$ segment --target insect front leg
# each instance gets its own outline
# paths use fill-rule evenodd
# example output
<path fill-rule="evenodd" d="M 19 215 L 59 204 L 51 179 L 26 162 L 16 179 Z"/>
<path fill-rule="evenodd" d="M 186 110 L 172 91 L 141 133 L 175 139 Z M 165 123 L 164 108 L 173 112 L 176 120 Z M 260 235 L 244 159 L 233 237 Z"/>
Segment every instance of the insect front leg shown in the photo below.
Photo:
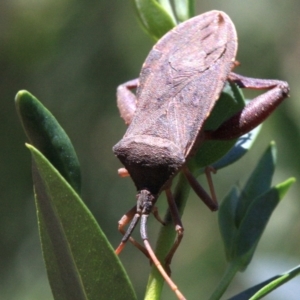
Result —
<path fill-rule="evenodd" d="M 131 90 L 136 89 L 139 83 L 139 79 L 135 79 L 118 86 L 117 91 L 117 105 L 120 112 L 121 116 L 125 122 L 126 126 L 130 124 L 132 120 L 136 110 L 136 104 L 137 100 L 135 95 Z"/>
<path fill-rule="evenodd" d="M 270 90 L 255 98 L 246 105 L 243 110 L 239 112 L 223 123 L 217 130 L 204 133 L 206 134 L 205 139 L 230 139 L 237 138 L 250 131 L 264 121 L 289 94 L 289 87 L 287 82 L 276 80 L 258 79 L 245 77 L 234 73 L 230 73 L 228 80 L 236 83 L 239 87 L 243 88 L 258 89 L 256 90 L 266 89 Z"/>

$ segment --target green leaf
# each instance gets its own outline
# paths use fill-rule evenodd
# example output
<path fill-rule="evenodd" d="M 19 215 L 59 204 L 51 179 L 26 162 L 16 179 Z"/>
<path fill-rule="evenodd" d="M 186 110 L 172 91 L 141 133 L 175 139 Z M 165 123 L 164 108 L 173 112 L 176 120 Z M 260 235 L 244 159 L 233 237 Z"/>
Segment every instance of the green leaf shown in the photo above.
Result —
<path fill-rule="evenodd" d="M 245 269 L 250 262 L 254 253 L 255 249 L 273 211 L 295 180 L 293 177 L 284 182 L 275 186 L 262 195 L 253 200 L 246 213 L 241 223 L 237 224 L 235 220 L 236 208 L 239 198 L 236 190 L 234 189 L 226 196 L 221 205 L 219 215 L 219 224 L 221 233 L 225 248 L 227 260 L 229 261 L 229 266 L 225 274 L 210 298 L 210 300 L 220 299 L 229 284 L 234 277 L 237 271 L 241 271 Z M 236 300 L 245 300 L 250 298 L 238 298 Z"/>
<path fill-rule="evenodd" d="M 134 5 L 139 19 L 143 27 L 150 36 L 156 40 L 160 39 L 163 35 L 172 29 L 176 24 L 175 18 L 172 14 L 168 13 L 164 7 L 155 0 L 133 0 Z"/>
<path fill-rule="evenodd" d="M 78 193 L 80 192 L 81 180 L 81 175 L 79 162 L 77 156 L 69 138 L 65 132 L 61 127 L 53 115 L 32 95 L 28 92 L 23 90 L 18 92 L 15 100 L 17 111 L 26 134 L 32 144 L 44 154 L 47 158 Z"/>
<path fill-rule="evenodd" d="M 219 224 L 221 235 L 223 240 L 227 259 L 229 263 L 229 267 L 210 299 L 219 299 L 226 289 L 237 271 L 243 271 L 251 261 L 257 245 L 264 230 L 273 211 L 295 180 L 291 178 L 271 188 L 270 187 L 275 165 L 275 144 L 273 142 L 262 156 L 256 168 L 251 175 L 245 187 L 239 196 L 237 189 L 232 189 L 222 202 L 219 213 Z M 241 215 L 237 218 L 238 209 L 241 200 L 246 202 L 245 209 Z M 243 200 L 247 197 L 247 201 Z"/>
<path fill-rule="evenodd" d="M 218 215 L 219 227 L 222 238 L 224 244 L 227 261 L 231 261 L 233 258 L 233 250 L 234 240 L 237 233 L 237 229 L 235 221 L 235 217 L 236 209 L 239 197 L 238 191 L 236 187 L 233 187 L 227 196 L 223 200 L 220 206 Z"/>
<path fill-rule="evenodd" d="M 276 207 L 279 202 L 283 197 L 290 187 L 295 181 L 295 178 L 289 178 L 284 182 L 275 186 L 262 195 L 254 199 L 248 208 L 246 213 L 241 222 L 239 227 L 235 242 L 235 256 L 240 262 L 241 270 L 245 269 L 250 262 L 260 238 L 265 228 L 272 213 Z"/>
<path fill-rule="evenodd" d="M 248 208 L 252 201 L 260 195 L 266 192 L 271 186 L 272 178 L 275 170 L 276 158 L 276 146 L 274 142 L 271 142 L 269 146 L 259 161 L 255 169 L 252 173 L 245 186 L 242 192 L 237 209 L 236 220 L 237 224 L 239 224 L 243 218 Z"/>
<path fill-rule="evenodd" d="M 176 10 L 177 19 L 181 22 L 182 22 L 194 16 L 194 1 L 192 0 L 175 0 L 174 2 L 175 12 Z"/>
<path fill-rule="evenodd" d="M 173 11 L 172 4 L 171 5 L 170 0 L 156 0 L 161 6 L 168 14 L 172 19 L 175 25 L 176 24 L 177 24 Z"/>
<path fill-rule="evenodd" d="M 234 163 L 238 160 L 242 158 L 251 148 L 257 137 L 262 127 L 262 124 L 261 124 L 249 132 L 242 136 L 238 139 L 233 147 L 221 158 L 212 164 L 210 165 L 216 170 L 218 170 Z"/>
<path fill-rule="evenodd" d="M 241 90 L 233 83 L 226 83 L 226 84 L 211 114 L 206 121 L 204 126 L 205 130 L 215 130 L 226 120 L 242 109 L 245 105 L 245 101 Z M 237 139 L 236 139 L 226 141 L 222 140 L 213 140 L 205 141 L 198 150 L 195 156 L 189 164 L 193 168 L 197 170 L 202 167 L 205 167 L 212 164 L 224 156 L 236 143 Z M 241 140 L 244 141 L 252 134 L 249 133 L 243 136 Z"/>
<path fill-rule="evenodd" d="M 219 98 L 216 102 L 215 106 L 211 114 L 205 123 L 205 130 L 214 130 L 218 128 L 221 124 L 232 116 L 236 113 L 243 109 L 245 105 L 245 101 L 243 93 L 241 89 L 234 83 L 226 82 L 221 94 Z"/>
<path fill-rule="evenodd" d="M 92 215 L 77 194 L 63 177 L 50 163 L 43 154 L 31 145 L 27 145 L 32 154 L 33 162 L 33 173 L 38 221 L 43 252 L 50 284 L 55 300 L 94 299 L 137 299 L 127 276 L 117 256 Z"/>
<path fill-rule="evenodd" d="M 300 266 L 297 266 L 291 270 L 279 275 L 277 275 L 248 289 L 230 298 L 229 300 L 256 300 L 260 299 L 268 294 L 285 283 L 291 280 L 300 274 Z"/>
<path fill-rule="evenodd" d="M 249 300 L 251 297 L 253 295 L 259 290 L 267 284 L 274 280 L 275 279 L 279 277 L 277 276 L 275 276 L 268 280 L 250 288 L 228 299 L 229 300 Z"/>
<path fill-rule="evenodd" d="M 285 283 L 289 281 L 300 274 L 300 266 L 298 266 L 293 269 L 281 275 L 277 276 L 274 277 L 272 281 L 269 282 L 261 289 L 250 298 L 249 300 L 256 300 L 260 299 L 279 287 Z"/>

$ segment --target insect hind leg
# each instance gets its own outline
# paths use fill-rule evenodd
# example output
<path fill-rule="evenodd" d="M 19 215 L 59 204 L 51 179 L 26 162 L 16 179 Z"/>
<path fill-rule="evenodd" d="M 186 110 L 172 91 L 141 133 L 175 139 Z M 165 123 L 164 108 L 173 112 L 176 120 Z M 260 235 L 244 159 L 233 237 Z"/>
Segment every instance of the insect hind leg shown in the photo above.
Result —
<path fill-rule="evenodd" d="M 135 95 L 131 90 L 137 88 L 139 81 L 138 79 L 134 79 L 118 86 L 117 91 L 117 105 L 122 118 L 125 122 L 126 126 L 130 124 L 132 120 L 136 110 L 136 107 L 137 99 Z"/>
<path fill-rule="evenodd" d="M 217 129 L 215 131 L 205 132 L 205 138 L 212 140 L 227 140 L 237 138 L 250 131 L 264 121 L 277 107 L 283 100 L 289 96 L 289 87 L 287 82 L 278 80 L 260 79 L 244 77 L 235 73 L 230 73 L 228 79 L 228 80 L 237 84 L 241 88 L 246 88 L 258 90 L 264 89 L 268 91 L 256 97 L 245 106 L 241 111 L 234 115 L 226 121 Z"/>

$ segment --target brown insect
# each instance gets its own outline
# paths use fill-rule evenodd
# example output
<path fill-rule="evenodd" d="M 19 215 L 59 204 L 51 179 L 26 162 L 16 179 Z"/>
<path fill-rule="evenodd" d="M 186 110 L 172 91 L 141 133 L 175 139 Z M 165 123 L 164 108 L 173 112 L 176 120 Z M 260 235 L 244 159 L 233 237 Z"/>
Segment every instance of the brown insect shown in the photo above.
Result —
<path fill-rule="evenodd" d="M 170 264 L 172 257 L 182 238 L 183 228 L 170 188 L 172 179 L 182 171 L 195 191 L 211 210 L 217 210 L 218 206 L 215 197 L 210 197 L 203 189 L 185 165 L 205 140 L 226 140 L 236 138 L 248 132 L 265 120 L 282 101 L 288 96 L 289 88 L 286 82 L 275 80 L 266 80 L 244 77 L 231 72 L 234 67 L 237 48 L 237 36 L 234 24 L 223 11 L 210 11 L 180 24 L 160 39 L 150 52 L 142 68 L 139 79 L 132 80 L 118 87 L 117 93 L 119 110 L 123 119 L 129 126 L 122 140 L 113 147 L 113 151 L 125 167 L 123 174 L 129 173 L 137 188 L 137 203 L 119 222 L 119 230 L 125 235 L 115 253 L 120 253 L 128 238 L 150 257 L 179 299 L 185 299 L 157 259 L 148 241 L 146 224 L 149 214 L 153 212 L 156 201 L 161 192 L 165 190 L 177 233 L 177 239 L 166 258 L 166 265 Z M 204 125 L 218 99 L 226 81 L 234 82 L 241 88 L 266 89 L 270 90 L 255 98 L 241 111 L 223 123 L 217 130 L 208 132 L 204 130 Z M 140 219 L 141 239 L 144 243 L 145 249 L 129 236 Z M 137 88 L 136 95 L 129 90 Z M 130 221 L 126 234 L 124 228 Z"/>

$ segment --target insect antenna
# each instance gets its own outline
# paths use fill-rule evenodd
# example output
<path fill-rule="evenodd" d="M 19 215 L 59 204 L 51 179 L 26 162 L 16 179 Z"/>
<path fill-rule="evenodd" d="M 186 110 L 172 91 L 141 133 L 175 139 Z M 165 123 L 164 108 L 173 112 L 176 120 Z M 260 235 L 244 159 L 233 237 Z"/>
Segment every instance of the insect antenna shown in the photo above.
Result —
<path fill-rule="evenodd" d="M 176 294 L 179 300 L 184 300 L 186 299 L 175 284 L 167 273 L 158 259 L 155 254 L 149 242 L 147 232 L 147 220 L 149 215 L 147 214 L 142 214 L 141 218 L 140 229 L 141 237 L 143 240 L 146 249 L 150 258 L 160 273 L 161 275 L 170 287 L 172 291 Z"/>

